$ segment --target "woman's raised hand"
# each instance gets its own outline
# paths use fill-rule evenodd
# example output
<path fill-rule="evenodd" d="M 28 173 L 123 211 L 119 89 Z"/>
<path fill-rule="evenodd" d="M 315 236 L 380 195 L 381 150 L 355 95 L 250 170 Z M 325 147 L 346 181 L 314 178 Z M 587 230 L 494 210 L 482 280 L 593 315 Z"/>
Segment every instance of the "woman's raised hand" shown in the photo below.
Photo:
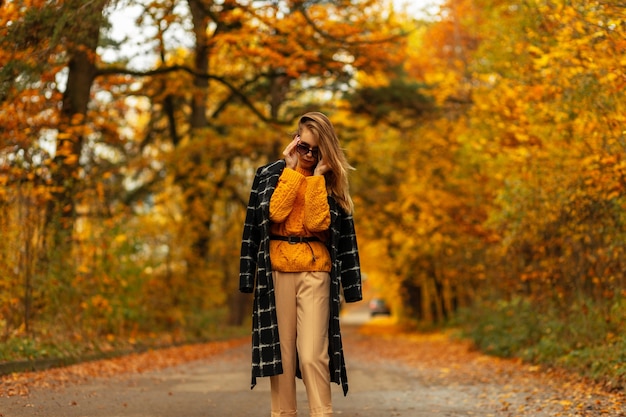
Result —
<path fill-rule="evenodd" d="M 285 157 L 286 165 L 288 168 L 295 169 L 297 165 L 298 160 L 297 155 L 295 150 L 300 138 L 296 135 L 292 141 L 287 146 L 283 152 L 283 156 Z"/>
<path fill-rule="evenodd" d="M 324 158 L 321 158 L 316 166 L 313 174 L 316 175 L 323 175 L 328 172 L 331 171 L 331 167 L 327 164 Z"/>

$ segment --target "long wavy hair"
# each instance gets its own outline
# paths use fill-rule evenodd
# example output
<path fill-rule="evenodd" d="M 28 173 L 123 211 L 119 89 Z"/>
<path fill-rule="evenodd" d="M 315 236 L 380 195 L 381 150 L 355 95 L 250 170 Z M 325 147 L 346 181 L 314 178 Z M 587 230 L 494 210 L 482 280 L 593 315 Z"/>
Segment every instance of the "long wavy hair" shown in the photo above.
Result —
<path fill-rule="evenodd" d="M 323 113 L 317 112 L 309 112 L 301 116 L 298 125 L 298 133 L 301 133 L 303 127 L 308 128 L 317 139 L 322 157 L 326 162 L 330 166 L 331 170 L 325 174 L 327 190 L 329 194 L 334 198 L 346 213 L 352 214 L 354 210 L 354 205 L 349 192 L 349 188 L 348 171 L 355 169 L 348 163 L 334 128 L 330 120 Z"/>

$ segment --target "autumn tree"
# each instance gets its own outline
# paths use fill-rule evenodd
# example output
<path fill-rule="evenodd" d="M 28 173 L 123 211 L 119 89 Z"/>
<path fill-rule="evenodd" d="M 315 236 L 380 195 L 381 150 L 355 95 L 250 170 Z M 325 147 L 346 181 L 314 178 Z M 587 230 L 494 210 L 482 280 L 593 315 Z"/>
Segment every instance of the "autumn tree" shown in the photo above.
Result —
<path fill-rule="evenodd" d="M 8 64 L 2 70 L 3 120 L 9 121 L 2 143 L 3 182 L 13 187 L 24 179 L 35 179 L 41 186 L 42 204 L 49 209 L 43 236 L 54 236 L 37 250 L 58 263 L 55 280 L 63 276 L 63 285 L 55 285 L 55 304 L 65 310 L 78 306 L 83 318 L 92 317 L 101 332 L 122 332 L 131 324 L 126 316 L 144 304 L 163 314 L 163 321 L 184 327 L 192 313 L 223 304 L 227 294 L 234 292 L 231 266 L 238 256 L 237 233 L 253 167 L 279 154 L 297 115 L 312 105 L 317 106 L 347 87 L 356 69 L 385 67 L 393 59 L 395 45 L 403 36 L 390 15 L 388 5 L 367 1 L 358 3 L 257 2 L 250 4 L 191 0 L 187 2 L 100 2 L 78 5 L 69 1 L 56 3 L 12 2 L 3 5 L 4 38 L 0 52 Z M 112 8 L 132 6 L 142 8 L 136 24 L 150 34 L 145 41 L 154 61 L 139 70 L 122 59 L 105 60 L 101 51 L 122 52 L 122 44 L 109 35 Z M 189 49 L 167 38 L 180 29 L 193 32 L 193 47 Z M 52 271 L 51 263 L 37 271 L 42 278 Z M 152 233 L 139 232 L 147 223 L 156 228 Z M 133 268 L 132 261 L 144 262 L 145 268 Z M 28 164 L 17 161 L 22 155 L 28 157 Z"/>
<path fill-rule="evenodd" d="M 394 270 L 387 271 L 403 300 L 399 307 L 407 313 L 428 319 L 442 317 L 440 288 L 451 285 L 453 297 L 464 302 L 525 296 L 543 311 L 556 307 L 564 315 L 573 304 L 599 303 L 606 314 L 619 300 L 623 281 L 621 260 L 623 180 L 621 123 L 623 119 L 623 64 L 619 58 L 623 51 L 623 9 L 607 2 L 528 2 L 518 5 L 457 0 L 444 3 L 439 20 L 414 31 L 402 71 L 376 78 L 370 76 L 363 79 L 362 100 L 355 101 L 355 110 L 370 113 L 375 119 L 395 128 L 416 105 L 396 93 L 401 73 L 414 96 L 430 106 L 429 111 L 404 123 L 414 126 L 401 132 L 372 133 L 383 136 L 387 145 L 363 143 L 374 150 L 373 159 L 383 148 L 394 162 L 385 175 L 387 193 L 373 193 L 366 187 L 363 199 L 400 228 L 386 227 L 384 220 L 371 221 L 372 236 L 380 240 L 375 253 L 386 253 Z M 384 104 L 384 96 L 398 97 L 399 108 Z M 359 166 L 372 173 L 366 180 L 381 174 L 384 170 Z"/>
<path fill-rule="evenodd" d="M 401 228 L 385 227 L 383 222 L 367 224 L 379 241 L 369 247 L 374 255 L 389 260 L 394 269 L 383 270 L 384 286 L 395 291 L 401 315 L 426 319 L 445 317 L 435 304 L 451 293 L 466 307 L 467 329 L 479 346 L 497 354 L 518 355 L 530 360 L 553 361 L 580 369 L 616 369 L 611 356 L 624 347 L 619 332 L 624 323 L 624 216 L 624 140 L 622 128 L 624 117 L 624 8 L 612 2 L 531 1 L 513 5 L 504 1 L 446 1 L 439 19 L 419 35 L 419 42 L 405 63 L 405 71 L 423 87 L 419 91 L 432 100 L 442 117 L 422 121 L 423 127 L 402 134 L 406 147 L 390 138 L 387 144 L 399 173 L 390 168 L 385 170 L 390 180 L 384 205 L 375 205 Z M 443 297 L 438 296 L 437 285 L 442 285 Z M 423 159 L 409 151 L 426 155 Z"/>
<path fill-rule="evenodd" d="M 475 111 L 472 116 L 472 125 L 479 136 L 479 148 L 492 157 L 485 161 L 501 178 L 507 178 L 499 192 L 498 201 L 502 211 L 492 216 L 492 223 L 506 244 L 499 248 L 515 259 L 516 276 L 520 279 L 518 290 L 564 307 L 576 299 L 589 297 L 598 302 L 615 295 L 613 288 L 623 288 L 623 276 L 616 272 L 621 268 L 622 238 L 624 232 L 620 207 L 623 203 L 624 190 L 622 158 L 624 151 L 623 134 L 618 127 L 623 121 L 624 102 L 622 98 L 624 68 L 618 57 L 623 51 L 624 14 L 622 8 L 609 2 L 552 3 L 534 2 L 513 9 L 493 7 L 492 11 L 503 17 L 507 25 L 490 25 L 495 41 L 484 42 L 482 53 L 485 58 L 482 65 L 476 67 L 482 86 L 477 90 Z"/>
<path fill-rule="evenodd" d="M 451 318 L 459 305 L 469 305 L 475 275 L 482 265 L 483 257 L 481 246 L 487 235 L 482 225 L 488 214 L 489 191 L 480 187 L 485 175 L 476 167 L 476 161 L 464 147 L 461 139 L 466 130 L 468 112 L 472 103 L 470 91 L 472 83 L 469 65 L 478 44 L 469 24 L 479 17 L 468 2 L 458 2 L 449 7 L 438 22 L 415 21 L 405 17 L 405 29 L 412 32 L 402 56 L 402 65 L 379 75 L 361 74 L 359 88 L 348 98 L 349 108 L 356 113 L 365 114 L 376 127 L 360 127 L 357 157 L 356 188 L 357 198 L 369 214 L 365 215 L 366 257 L 385 261 L 368 264 L 368 274 L 380 292 L 391 301 L 399 317 L 426 323 L 440 322 Z M 461 22 L 454 16 L 465 16 Z"/>

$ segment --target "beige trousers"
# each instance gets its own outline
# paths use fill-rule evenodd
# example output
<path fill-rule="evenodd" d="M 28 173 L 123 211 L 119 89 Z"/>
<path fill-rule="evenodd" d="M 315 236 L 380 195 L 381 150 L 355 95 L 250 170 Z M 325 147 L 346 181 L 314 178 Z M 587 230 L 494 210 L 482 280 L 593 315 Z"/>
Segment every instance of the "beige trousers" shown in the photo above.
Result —
<path fill-rule="evenodd" d="M 274 271 L 273 276 L 283 370 L 283 374 L 270 377 L 271 389 L 271 417 L 288 416 L 297 416 L 296 391 L 296 351 L 308 399 L 311 417 L 333 417 L 331 397 L 328 344 L 329 303 L 330 277 L 328 272 L 313 272 L 287 273 Z"/>

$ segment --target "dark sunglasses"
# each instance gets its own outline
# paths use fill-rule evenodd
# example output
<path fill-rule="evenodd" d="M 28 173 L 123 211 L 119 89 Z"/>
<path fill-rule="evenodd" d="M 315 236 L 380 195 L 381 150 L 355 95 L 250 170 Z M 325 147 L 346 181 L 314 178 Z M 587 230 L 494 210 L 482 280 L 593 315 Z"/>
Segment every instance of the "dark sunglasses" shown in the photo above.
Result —
<path fill-rule="evenodd" d="M 311 152 L 312 156 L 315 158 L 319 158 L 320 153 L 319 148 L 310 148 L 307 146 L 301 143 L 300 143 L 296 145 L 296 150 L 300 155 L 304 156 Z"/>

